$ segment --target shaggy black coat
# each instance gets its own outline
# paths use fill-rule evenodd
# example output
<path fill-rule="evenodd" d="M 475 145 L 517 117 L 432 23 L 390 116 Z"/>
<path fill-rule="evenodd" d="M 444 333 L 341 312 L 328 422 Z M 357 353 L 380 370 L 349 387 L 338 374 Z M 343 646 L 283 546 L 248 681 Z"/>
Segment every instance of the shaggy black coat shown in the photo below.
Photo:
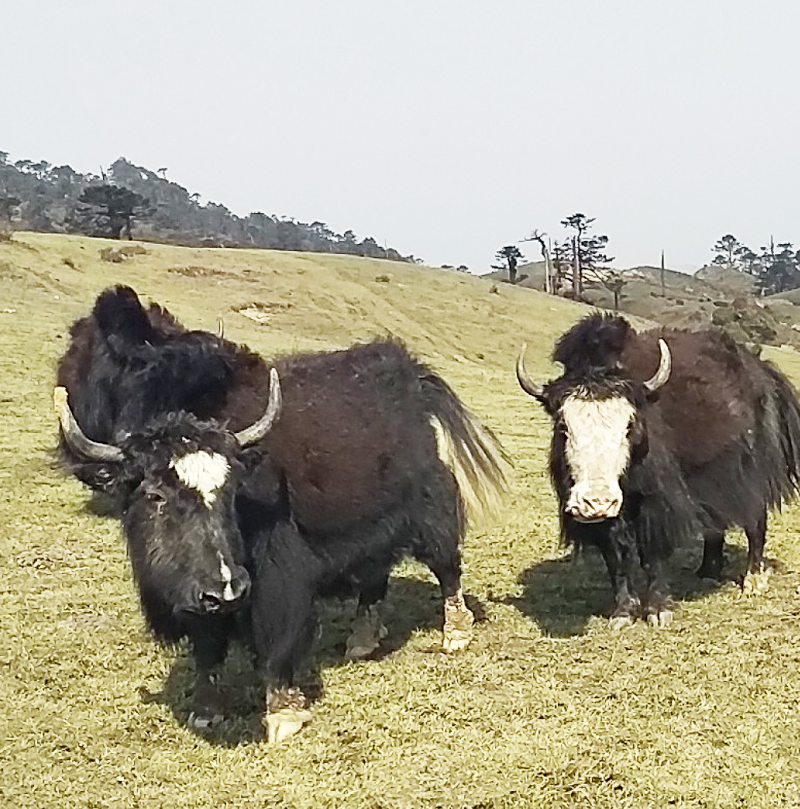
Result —
<path fill-rule="evenodd" d="M 465 495 L 484 501 L 504 485 L 499 444 L 474 420 L 444 380 L 394 340 L 379 340 L 336 352 L 287 356 L 275 359 L 283 396 L 281 415 L 269 434 L 251 451 L 222 450 L 224 436 L 248 426 L 262 414 L 269 394 L 269 365 L 250 350 L 207 333 L 186 331 L 169 313 L 154 304 L 145 310 L 131 288 L 117 287 L 100 294 L 92 314 L 72 325 L 70 346 L 58 365 L 57 382 L 67 388 L 75 417 L 89 438 L 126 447 L 148 436 L 150 457 L 175 451 L 176 432 L 192 433 L 193 447 L 225 455 L 236 483 L 235 518 L 238 532 L 227 526 L 234 546 L 241 536 L 244 557 L 230 556 L 245 566 L 252 584 L 250 597 L 237 616 L 201 616 L 177 608 L 151 589 L 139 587 L 144 614 L 155 635 L 169 642 L 188 635 L 201 669 L 206 671 L 223 660 L 230 638 L 243 627 L 273 685 L 291 683 L 312 636 L 314 599 L 320 594 L 356 595 L 365 607 L 383 598 L 392 566 L 407 553 L 430 566 L 447 598 L 460 588 L 460 543 L 465 530 Z M 61 456 L 74 474 L 93 488 L 119 493 L 121 477 L 129 481 L 121 490 L 127 514 L 135 487 L 131 475 L 77 456 L 61 441 Z M 451 468 L 440 459 L 434 421 L 448 437 L 455 457 Z M 147 520 L 122 520 L 128 536 L 146 530 Z M 183 554 L 193 540 L 176 525 Z M 176 574 L 200 577 L 205 571 L 188 572 L 175 562 Z M 197 564 L 220 567 L 211 557 Z M 197 425 L 193 417 L 215 422 Z"/>
<path fill-rule="evenodd" d="M 749 573 L 762 570 L 767 511 L 795 496 L 800 478 L 800 407 L 795 391 L 782 373 L 718 330 L 689 331 L 666 328 L 638 333 L 622 318 L 596 314 L 584 318 L 557 341 L 552 358 L 564 366 L 563 375 L 545 386 L 542 402 L 555 421 L 550 460 L 551 475 L 561 506 L 562 534 L 567 543 L 588 542 L 601 548 L 615 587 L 620 615 L 633 606 L 631 579 L 638 564 L 646 571 L 652 611 L 658 612 L 664 601 L 663 566 L 677 545 L 705 537 L 705 549 L 700 575 L 718 577 L 723 566 L 723 533 L 732 526 L 744 527 L 749 539 Z M 621 482 L 624 498 L 620 517 L 597 523 L 579 523 L 563 509 L 572 483 L 565 458 L 560 406 L 569 394 L 581 388 L 585 396 L 599 399 L 622 395 L 634 405 L 637 414 L 630 430 L 631 460 Z M 651 377 L 659 363 L 658 338 L 663 338 L 671 351 L 672 369 L 667 383 L 654 394 L 648 394 L 642 383 Z"/>

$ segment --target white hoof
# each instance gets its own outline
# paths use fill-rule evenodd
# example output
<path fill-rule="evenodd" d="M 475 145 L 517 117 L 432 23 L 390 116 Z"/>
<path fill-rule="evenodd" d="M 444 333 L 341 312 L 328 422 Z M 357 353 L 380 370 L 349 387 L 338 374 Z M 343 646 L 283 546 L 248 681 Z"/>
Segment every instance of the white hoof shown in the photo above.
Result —
<path fill-rule="evenodd" d="M 445 615 L 443 630 L 443 640 L 442 644 L 443 650 L 447 653 L 458 652 L 468 647 L 472 637 L 474 616 L 465 603 L 460 591 L 456 595 L 446 599 L 444 611 Z"/>
<path fill-rule="evenodd" d="M 760 571 L 754 572 L 748 572 L 745 576 L 742 583 L 742 595 L 746 597 L 760 595 L 766 592 L 769 588 L 769 580 L 771 576 L 771 569 L 765 568 Z"/>
<path fill-rule="evenodd" d="M 619 631 L 633 625 L 634 621 L 633 617 L 629 615 L 623 615 L 619 616 L 612 616 L 609 620 L 609 625 L 612 631 Z"/>
<path fill-rule="evenodd" d="M 670 610 L 662 610 L 657 613 L 651 613 L 647 615 L 647 624 L 654 628 L 666 628 L 673 622 L 674 613 Z"/>
<path fill-rule="evenodd" d="M 285 708 L 267 714 L 264 721 L 267 732 L 267 739 L 269 744 L 277 744 L 300 731 L 304 725 L 312 719 L 312 713 L 306 709 Z"/>
<path fill-rule="evenodd" d="M 370 656 L 380 645 L 380 641 L 387 635 L 388 631 L 381 621 L 377 609 L 372 607 L 356 617 L 352 631 L 346 642 L 345 659 L 350 660 L 361 659 Z"/>

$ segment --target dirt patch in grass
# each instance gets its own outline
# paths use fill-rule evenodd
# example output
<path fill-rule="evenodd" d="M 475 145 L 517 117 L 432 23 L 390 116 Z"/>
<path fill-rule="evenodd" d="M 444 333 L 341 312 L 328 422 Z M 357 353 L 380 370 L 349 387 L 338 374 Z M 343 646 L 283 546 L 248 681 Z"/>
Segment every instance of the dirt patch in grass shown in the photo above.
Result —
<path fill-rule="evenodd" d="M 167 268 L 168 273 L 189 278 L 217 278 L 229 276 L 232 274 L 214 267 L 192 264 L 191 265 L 175 266 Z"/>
<path fill-rule="evenodd" d="M 268 324 L 276 313 L 281 313 L 293 308 L 293 303 L 273 302 L 268 303 L 260 302 L 253 302 L 234 308 L 233 311 L 254 322 L 260 324 Z"/>

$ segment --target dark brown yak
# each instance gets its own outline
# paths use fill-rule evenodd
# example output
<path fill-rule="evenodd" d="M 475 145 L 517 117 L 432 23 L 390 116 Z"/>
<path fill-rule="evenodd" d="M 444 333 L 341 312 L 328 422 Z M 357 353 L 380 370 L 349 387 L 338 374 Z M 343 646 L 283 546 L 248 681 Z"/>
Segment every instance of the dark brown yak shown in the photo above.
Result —
<path fill-rule="evenodd" d="M 541 387 L 525 371 L 521 352 L 516 372 L 522 388 L 542 404 L 555 422 L 550 455 L 550 473 L 559 500 L 562 534 L 567 543 L 591 543 L 603 553 L 615 593 L 612 626 L 629 624 L 642 609 L 649 622 L 662 626 L 671 620 L 671 603 L 664 568 L 676 545 L 703 537 L 705 542 L 700 576 L 719 578 L 723 565 L 723 539 L 730 526 L 742 526 L 748 536 L 749 550 L 745 589 L 760 589 L 766 578 L 763 556 L 768 511 L 796 495 L 800 473 L 800 406 L 792 386 L 774 366 L 761 360 L 718 330 L 688 331 L 665 328 L 637 334 L 623 318 L 594 314 L 583 319 L 558 340 L 552 358 L 565 367 L 562 376 Z M 637 593 L 633 582 L 642 568 L 647 582 L 643 596 Z"/>
<path fill-rule="evenodd" d="M 254 648 L 267 685 L 268 735 L 275 740 L 297 730 L 308 717 L 306 699 L 297 686 L 297 672 L 313 637 L 315 599 L 327 595 L 355 595 L 359 600 L 357 623 L 347 645 L 350 658 L 371 653 L 384 633 L 377 610 L 394 564 L 408 554 L 425 563 L 439 580 L 444 600 L 444 649 L 464 649 L 471 635 L 472 617 L 461 592 L 460 541 L 465 531 L 465 505 L 485 505 L 503 486 L 500 445 L 475 421 L 443 379 L 394 340 L 379 340 L 340 351 L 282 357 L 271 366 L 248 349 L 205 332 L 188 332 L 160 307 L 143 308 L 132 289 L 121 287 L 103 292 L 90 315 L 73 325 L 71 345 L 58 367 L 62 457 L 74 474 L 93 488 L 117 494 L 122 504 L 122 522 L 145 618 L 156 636 L 170 643 L 187 636 L 196 659 L 195 722 L 203 726 L 218 713 L 212 679 L 233 637 L 241 637 Z"/>

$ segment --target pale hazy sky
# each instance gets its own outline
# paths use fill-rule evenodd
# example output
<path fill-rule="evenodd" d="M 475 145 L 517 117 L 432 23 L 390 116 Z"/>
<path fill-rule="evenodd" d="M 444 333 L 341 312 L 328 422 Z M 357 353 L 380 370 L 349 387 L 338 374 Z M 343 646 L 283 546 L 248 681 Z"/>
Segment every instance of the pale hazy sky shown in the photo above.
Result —
<path fill-rule="evenodd" d="M 168 166 L 168 178 L 242 215 L 255 210 L 326 223 L 339 233 L 349 228 L 434 263 L 466 264 L 475 272 L 487 271 L 497 248 L 524 238 L 535 227 L 557 236 L 561 219 L 577 210 L 595 218 L 619 267 L 658 262 L 663 246 L 669 266 L 690 270 L 710 259 L 712 243 L 729 231 L 756 250 L 773 237 L 800 245 L 800 3 L 795 0 L 705 2 L 701 0 L 550 0 L 414 0 L 154 1 L 32 0 L 14 3 L 0 11 L 0 147 L 14 159 L 41 159 L 95 173 L 121 155 L 152 170 Z M 521 245 L 527 256 L 539 257 L 533 245 Z"/>

